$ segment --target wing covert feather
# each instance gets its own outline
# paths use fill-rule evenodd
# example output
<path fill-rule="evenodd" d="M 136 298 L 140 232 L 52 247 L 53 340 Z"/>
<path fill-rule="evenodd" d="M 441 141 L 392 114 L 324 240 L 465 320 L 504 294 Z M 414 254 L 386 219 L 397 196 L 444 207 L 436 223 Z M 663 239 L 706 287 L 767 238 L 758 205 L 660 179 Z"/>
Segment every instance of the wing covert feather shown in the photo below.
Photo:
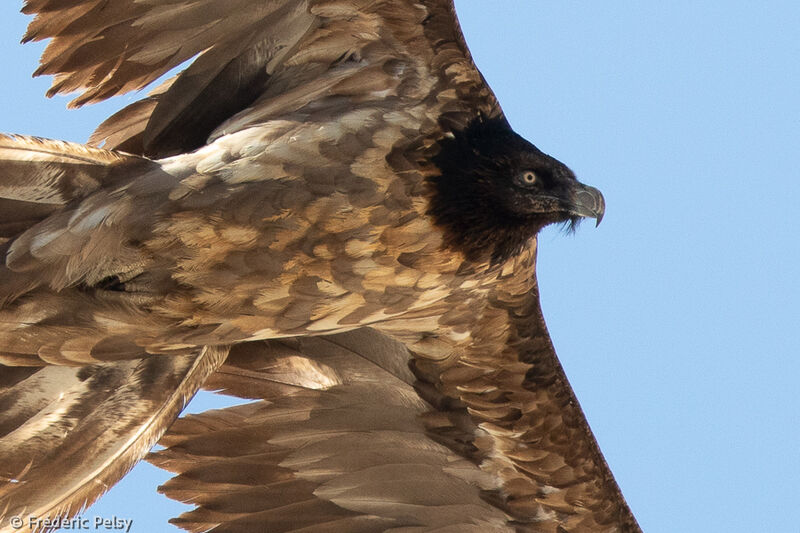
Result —
<path fill-rule="evenodd" d="M 535 273 L 535 257 L 531 256 L 525 265 L 524 253 L 513 269 L 500 273 L 488 296 L 488 304 L 479 311 L 464 343 L 456 349 L 457 355 L 438 362 L 420 353 L 414 363 L 415 373 L 422 383 L 417 388 L 438 410 L 430 414 L 427 422 L 432 438 L 469 457 L 498 480 L 502 488 L 487 498 L 508 513 L 519 531 L 554 532 L 609 532 L 634 533 L 640 530 L 609 469 L 556 355 L 542 316 Z"/>

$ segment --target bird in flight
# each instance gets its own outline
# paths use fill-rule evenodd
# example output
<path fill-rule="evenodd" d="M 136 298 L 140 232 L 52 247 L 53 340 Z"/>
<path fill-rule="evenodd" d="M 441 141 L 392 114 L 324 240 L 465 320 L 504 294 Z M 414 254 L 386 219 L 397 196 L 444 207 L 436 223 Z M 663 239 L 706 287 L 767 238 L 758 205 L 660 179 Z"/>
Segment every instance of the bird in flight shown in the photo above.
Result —
<path fill-rule="evenodd" d="M 515 133 L 471 58 L 449 0 L 27 0 L 22 12 L 35 15 L 23 40 L 50 39 L 36 74 L 54 76 L 49 95 L 76 92 L 75 107 L 144 88 L 182 64 L 189 66 L 101 124 L 85 145 L 8 134 L 0 141 L 0 531 L 50 528 L 40 520 L 75 516 L 144 458 L 176 475 L 159 491 L 196 507 L 172 522 L 191 532 L 455 531 L 636 532 L 638 526 L 614 480 L 556 357 L 541 314 L 535 273 L 536 233 L 547 225 L 603 218 L 604 200 L 598 189 L 580 183 L 568 168 Z M 255 401 L 178 419 L 181 409 L 201 387 Z"/>

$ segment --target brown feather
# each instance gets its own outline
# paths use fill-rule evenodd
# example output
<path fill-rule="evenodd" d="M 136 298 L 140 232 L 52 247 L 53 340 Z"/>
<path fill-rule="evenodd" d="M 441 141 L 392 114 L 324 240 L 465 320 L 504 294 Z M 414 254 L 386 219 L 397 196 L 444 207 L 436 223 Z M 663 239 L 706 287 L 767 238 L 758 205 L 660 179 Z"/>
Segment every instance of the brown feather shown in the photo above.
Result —
<path fill-rule="evenodd" d="M 89 367 L 48 367 L 33 369 L 0 368 L 3 376 L 16 376 L 11 380 L 5 378 L 0 394 L 0 427 L 2 431 L 0 454 L 3 458 L 0 474 L 0 527 L 4 527 L 12 516 L 32 516 L 40 517 L 74 516 L 100 496 L 129 470 L 156 442 L 210 373 L 224 361 L 227 349 L 210 347 L 198 354 L 158 358 L 154 357 Z"/>
<path fill-rule="evenodd" d="M 239 346 L 209 384 L 227 391 L 241 391 L 243 380 L 252 397 L 255 390 L 264 401 L 180 419 L 161 442 L 167 449 L 150 455 L 150 461 L 179 475 L 161 488 L 166 495 L 199 506 L 173 523 L 193 532 L 215 527 L 232 531 L 246 523 L 252 528 L 279 531 L 323 527 L 336 517 L 361 518 L 367 531 L 382 531 L 392 527 L 460 527 L 477 530 L 510 531 L 502 514 L 494 510 L 479 497 L 488 480 L 478 468 L 428 439 L 420 416 L 427 408 L 405 380 L 414 378 L 405 368 L 400 368 L 398 375 L 386 370 L 409 358 L 406 348 L 372 331 L 362 330 L 329 337 Z M 294 368 L 295 391 L 286 391 L 287 368 Z M 309 377 L 324 371 L 334 379 L 308 381 Z M 356 345 L 358 352 L 343 348 Z"/>
<path fill-rule="evenodd" d="M 141 158 L 73 143 L 22 136 L 8 136 L 0 134 L 0 198 L 49 205 L 63 205 L 75 199 L 85 197 L 100 187 L 119 166 L 146 166 L 147 162 Z"/>

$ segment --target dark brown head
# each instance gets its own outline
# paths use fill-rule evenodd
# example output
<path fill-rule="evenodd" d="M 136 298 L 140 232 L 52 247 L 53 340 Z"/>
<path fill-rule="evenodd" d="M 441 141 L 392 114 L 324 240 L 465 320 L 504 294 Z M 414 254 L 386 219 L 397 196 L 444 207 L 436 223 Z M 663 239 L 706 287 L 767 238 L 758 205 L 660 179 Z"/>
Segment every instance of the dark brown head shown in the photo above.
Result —
<path fill-rule="evenodd" d="M 491 258 L 492 262 L 501 262 L 518 252 L 524 244 L 542 228 L 550 224 L 565 222 L 573 226 L 584 217 L 596 218 L 598 225 L 603 216 L 605 206 L 603 196 L 597 189 L 581 184 L 570 169 L 557 160 L 545 154 L 513 131 L 503 118 L 495 119 L 477 119 L 467 128 L 439 141 L 440 150 L 433 160 L 441 174 L 430 179 L 434 192 L 429 211 L 437 225 L 445 230 L 447 245 L 463 252 L 470 261 Z"/>

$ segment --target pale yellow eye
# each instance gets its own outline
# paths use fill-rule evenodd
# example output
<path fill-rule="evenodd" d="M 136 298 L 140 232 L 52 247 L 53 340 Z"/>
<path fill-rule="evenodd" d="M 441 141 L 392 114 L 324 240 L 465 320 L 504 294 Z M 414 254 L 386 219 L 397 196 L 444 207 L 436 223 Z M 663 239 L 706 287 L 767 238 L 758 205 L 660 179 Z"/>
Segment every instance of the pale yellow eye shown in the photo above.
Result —
<path fill-rule="evenodd" d="M 525 184 L 530 185 L 536 183 L 537 179 L 536 174 L 532 171 L 525 171 L 522 175 L 522 180 Z"/>

